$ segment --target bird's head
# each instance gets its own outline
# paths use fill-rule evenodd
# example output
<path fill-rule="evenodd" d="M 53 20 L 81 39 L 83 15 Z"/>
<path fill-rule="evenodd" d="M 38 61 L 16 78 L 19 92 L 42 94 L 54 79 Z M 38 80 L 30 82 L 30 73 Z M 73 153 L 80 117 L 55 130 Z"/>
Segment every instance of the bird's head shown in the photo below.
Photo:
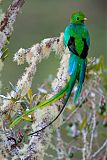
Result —
<path fill-rule="evenodd" d="M 83 12 L 79 11 L 75 12 L 71 15 L 71 17 L 70 22 L 74 24 L 83 24 L 86 19 L 87 21 L 87 19 L 84 14 Z"/>

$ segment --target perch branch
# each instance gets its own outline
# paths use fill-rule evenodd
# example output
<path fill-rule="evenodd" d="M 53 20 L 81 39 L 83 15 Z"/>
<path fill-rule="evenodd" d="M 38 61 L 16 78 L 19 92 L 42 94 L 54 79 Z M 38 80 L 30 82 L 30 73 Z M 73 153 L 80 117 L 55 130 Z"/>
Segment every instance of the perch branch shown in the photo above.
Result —
<path fill-rule="evenodd" d="M 31 48 L 27 49 L 22 49 L 22 48 L 17 52 L 16 53 L 14 57 L 14 61 L 15 61 L 19 64 L 23 64 L 25 61 L 26 59 L 26 63 L 27 61 L 29 65 L 25 70 L 25 71 L 22 76 L 18 81 L 16 85 L 16 91 L 14 91 L 12 90 L 10 94 L 12 98 L 20 97 L 20 98 L 24 96 L 28 93 L 28 89 L 31 87 L 33 76 L 35 75 L 36 71 L 36 65 L 41 62 L 42 59 L 47 58 L 48 58 L 50 54 L 52 51 L 60 55 L 64 53 L 63 40 L 63 32 L 60 37 L 56 37 L 52 38 L 44 39 L 40 44 L 38 43 L 32 46 Z M 8 101 L 6 100 L 5 99 L 2 107 L 2 111 L 5 112 L 7 112 L 11 107 L 12 109 L 12 104 L 14 107 L 14 103 L 11 102 L 11 100 Z M 65 82 L 66 78 L 66 74 L 64 73 L 63 77 L 61 74 L 62 74 L 60 70 L 57 76 L 58 78 L 55 79 L 52 86 L 58 86 L 57 84 L 55 85 L 55 83 L 56 83 L 60 80 L 59 85 L 61 87 L 63 82 L 63 80 L 61 84 L 60 75 L 64 80 Z M 62 67 L 64 68 L 60 68 L 63 70 L 66 70 L 66 66 Z M 61 65 L 64 63 L 62 60 Z M 10 96 L 8 97 L 10 98 Z"/>
<path fill-rule="evenodd" d="M 18 96 L 23 97 L 28 91 L 29 87 L 31 87 L 33 77 L 36 71 L 36 64 L 40 62 L 41 62 L 42 59 L 48 57 L 51 52 L 53 51 L 58 54 L 62 56 L 62 61 L 61 59 L 60 67 L 57 74 L 57 78 L 53 81 L 52 86 L 52 94 L 47 96 L 49 97 L 53 95 L 59 90 L 63 87 L 66 82 L 67 78 L 67 67 L 69 55 L 68 57 L 66 54 L 69 53 L 68 50 L 64 51 L 63 40 L 63 32 L 60 37 L 51 38 L 43 40 L 39 45 L 39 43 L 30 48 L 26 50 L 24 49 L 20 49 L 16 54 L 14 58 L 14 60 L 18 62 L 18 64 L 20 64 L 24 63 L 25 59 L 29 64 L 29 67 L 27 67 L 25 72 L 21 78 L 22 79 L 18 80 L 16 87 L 16 91 L 18 92 L 12 91 L 11 91 L 10 95 L 15 98 L 16 97 Z M 31 157 L 29 158 L 34 158 L 34 157 L 39 160 L 40 159 L 42 160 L 44 155 L 44 151 L 49 144 L 50 139 L 51 135 L 50 132 L 52 131 L 47 128 L 46 130 L 31 137 L 30 140 L 30 141 L 26 149 L 26 145 L 19 153 L 21 158 L 25 159 Z M 47 108 L 42 109 L 44 110 L 37 110 L 35 113 L 36 121 L 32 124 L 32 128 L 35 132 L 36 129 L 42 128 L 50 122 L 53 118 L 54 116 L 58 114 L 58 111 L 56 107 L 50 106 Z M 11 102 L 11 100 L 4 100 L 4 104 L 2 108 L 3 111 L 8 111 L 9 109 L 14 107 L 14 103 Z M 61 124 L 60 122 L 59 125 Z M 42 144 L 44 143 L 45 145 Z"/>

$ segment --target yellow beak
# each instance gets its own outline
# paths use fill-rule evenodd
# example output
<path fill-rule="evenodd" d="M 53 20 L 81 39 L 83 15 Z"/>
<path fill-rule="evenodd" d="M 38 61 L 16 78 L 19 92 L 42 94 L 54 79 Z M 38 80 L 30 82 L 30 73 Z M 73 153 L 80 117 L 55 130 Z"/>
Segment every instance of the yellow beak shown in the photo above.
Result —
<path fill-rule="evenodd" d="M 85 16 L 84 21 L 88 20 Z"/>

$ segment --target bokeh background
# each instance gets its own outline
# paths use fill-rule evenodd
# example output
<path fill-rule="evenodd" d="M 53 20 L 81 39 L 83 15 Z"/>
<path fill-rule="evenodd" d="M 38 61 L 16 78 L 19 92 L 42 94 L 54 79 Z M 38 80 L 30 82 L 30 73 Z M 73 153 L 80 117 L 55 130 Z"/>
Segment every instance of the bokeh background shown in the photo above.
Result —
<path fill-rule="evenodd" d="M 8 58 L 6 59 L 1 79 L 3 83 L 3 87 L 2 92 L 6 92 L 6 88 L 10 87 L 9 86 L 9 81 L 11 81 L 14 85 L 21 76 L 24 70 L 27 65 L 17 66 L 17 64 L 12 62 L 13 56 L 16 51 L 20 48 L 27 48 L 38 42 L 39 42 L 45 38 L 56 36 L 59 36 L 60 32 L 63 32 L 65 28 L 69 23 L 70 16 L 74 10 L 82 10 L 86 15 L 88 19 L 87 23 L 86 23 L 89 29 L 90 34 L 91 38 L 91 45 L 89 53 L 89 58 L 90 56 L 97 57 L 103 55 L 105 60 L 105 64 L 107 65 L 107 44 L 106 46 L 107 40 L 107 0 L 91 0 L 93 1 L 87 0 L 33 0 L 26 0 L 26 2 L 17 18 L 17 20 L 14 26 L 14 32 L 11 37 L 11 40 L 9 46 L 10 54 Z M 38 65 L 37 73 L 33 81 L 33 89 L 36 90 L 36 88 L 42 84 L 45 79 L 47 79 L 50 74 L 54 76 L 56 75 L 57 69 L 59 65 L 59 59 L 52 52 L 52 54 L 48 59 L 43 61 L 42 63 Z M 5 12 L 11 2 L 11 0 L 4 0 L 0 7 Z"/>

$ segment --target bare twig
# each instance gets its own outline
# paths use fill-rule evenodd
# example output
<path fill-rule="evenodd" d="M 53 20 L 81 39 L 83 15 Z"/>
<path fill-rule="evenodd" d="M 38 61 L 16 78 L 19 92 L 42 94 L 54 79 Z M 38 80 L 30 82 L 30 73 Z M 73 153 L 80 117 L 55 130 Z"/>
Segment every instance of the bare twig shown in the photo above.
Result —
<path fill-rule="evenodd" d="M 87 134 L 87 132 L 84 128 L 82 131 L 83 141 L 83 146 L 84 144 L 83 149 L 82 151 L 84 152 L 82 152 L 83 160 L 87 160 L 88 148 Z"/>
<path fill-rule="evenodd" d="M 88 160 L 91 155 L 93 145 L 93 141 L 96 127 L 96 109 L 95 104 L 92 100 L 90 101 L 92 105 L 91 104 L 93 113 L 92 124 L 92 128 L 90 141 L 89 146 L 88 156 L 87 154 Z"/>
<path fill-rule="evenodd" d="M 57 138 L 57 147 L 56 145 L 57 151 L 57 159 L 60 160 L 66 159 L 67 156 L 65 148 L 63 142 L 60 131 L 58 128 L 56 131 L 57 136 L 56 140 Z"/>
<path fill-rule="evenodd" d="M 106 139 L 102 146 L 90 157 L 95 158 L 97 156 L 98 156 L 99 153 L 106 147 L 107 147 L 107 139 Z"/>

